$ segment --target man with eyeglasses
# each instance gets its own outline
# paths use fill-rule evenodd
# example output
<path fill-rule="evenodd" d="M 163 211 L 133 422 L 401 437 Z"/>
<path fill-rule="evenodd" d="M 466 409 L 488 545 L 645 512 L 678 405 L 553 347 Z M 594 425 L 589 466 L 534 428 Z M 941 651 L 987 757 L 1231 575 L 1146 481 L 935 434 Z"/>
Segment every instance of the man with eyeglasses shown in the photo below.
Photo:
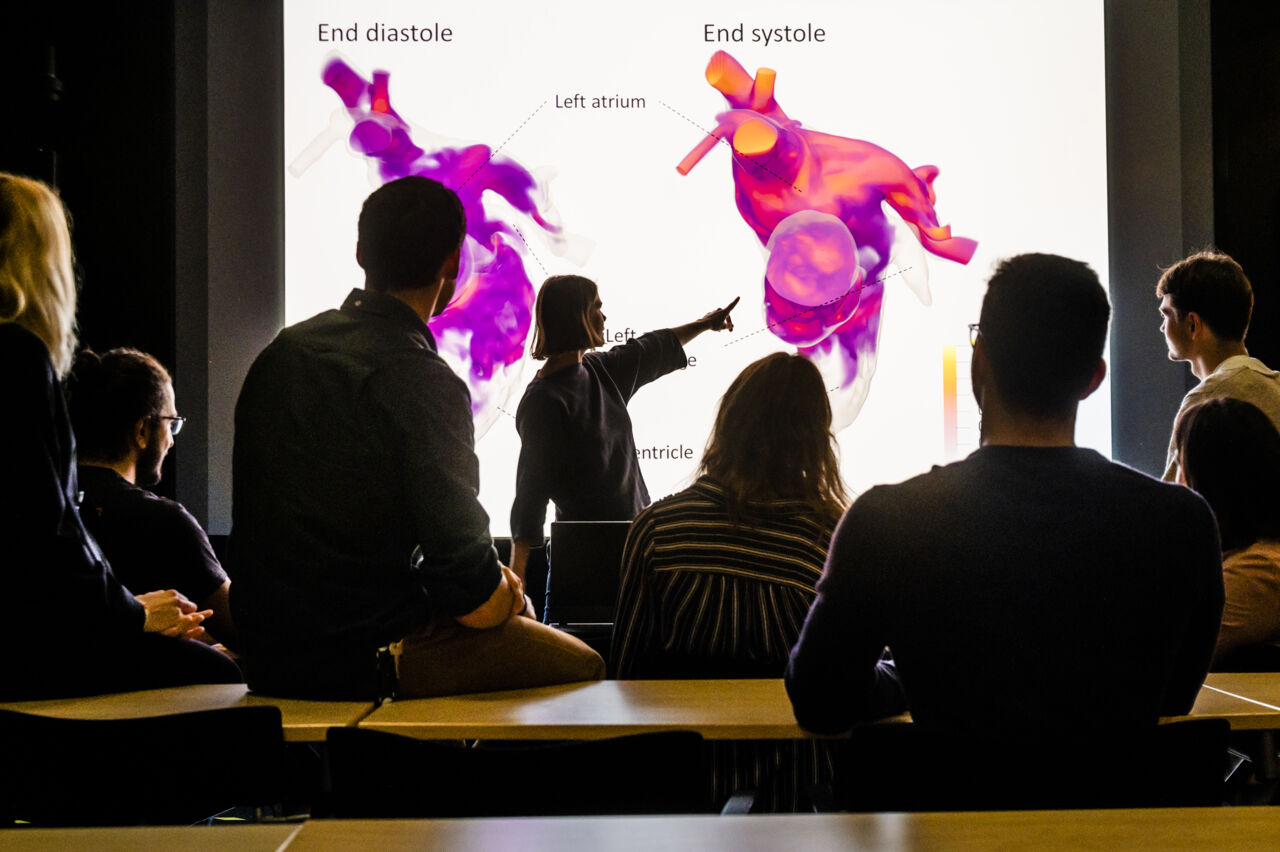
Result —
<path fill-rule="evenodd" d="M 196 638 L 234 648 L 236 636 L 228 605 L 230 582 L 198 521 L 179 503 L 154 494 L 146 488 L 160 482 L 163 462 L 186 420 L 176 413 L 173 385 L 167 370 L 152 356 L 134 349 L 118 348 L 99 355 L 87 349 L 78 355 L 68 380 L 68 406 L 77 443 L 79 483 L 84 494 L 80 510 L 84 524 L 102 548 L 116 575 L 129 590 L 175 589 L 201 609 L 213 611 Z"/>

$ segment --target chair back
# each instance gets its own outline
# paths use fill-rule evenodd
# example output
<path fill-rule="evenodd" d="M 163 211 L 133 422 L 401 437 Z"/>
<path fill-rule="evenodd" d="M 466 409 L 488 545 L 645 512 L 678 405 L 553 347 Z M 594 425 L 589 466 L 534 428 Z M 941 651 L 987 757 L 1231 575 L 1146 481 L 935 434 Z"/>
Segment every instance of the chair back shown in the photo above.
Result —
<path fill-rule="evenodd" d="M 546 622 L 560 624 L 599 624 L 614 622 L 620 581 L 621 560 L 630 526 L 630 521 L 552 522 Z"/>
<path fill-rule="evenodd" d="M 558 743 L 491 743 L 469 748 L 453 743 L 418 740 L 390 733 L 354 728 L 330 728 L 328 736 L 333 815 L 342 818 L 408 818 L 697 813 L 711 810 L 709 768 L 701 736 L 694 732 L 648 733 L 593 741 Z"/>
<path fill-rule="evenodd" d="M 66 719 L 0 709 L 0 820 L 7 824 L 20 820 L 43 826 L 188 824 L 235 806 L 264 806 L 281 802 L 284 785 L 284 745 L 280 710 L 274 706 L 229 708 L 141 718 L 100 720 Z"/>
<path fill-rule="evenodd" d="M 849 741 L 837 745 L 833 801 L 838 809 L 862 811 L 932 811 L 1176 807 L 1217 806 L 1223 802 L 1230 725 L 1224 719 L 1197 719 L 1102 735 L 1066 732 L 1034 740 L 987 739 L 962 741 L 925 732 L 910 724 L 878 724 L 855 729 Z"/>

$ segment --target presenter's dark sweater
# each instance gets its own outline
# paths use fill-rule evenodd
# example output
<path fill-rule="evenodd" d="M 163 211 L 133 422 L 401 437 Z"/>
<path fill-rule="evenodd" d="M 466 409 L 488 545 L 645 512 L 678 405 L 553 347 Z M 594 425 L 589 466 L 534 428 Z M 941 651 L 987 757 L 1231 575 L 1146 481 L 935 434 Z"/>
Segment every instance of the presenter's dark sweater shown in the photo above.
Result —
<path fill-rule="evenodd" d="M 684 350 L 673 330 L 650 332 L 606 351 L 587 353 L 580 364 L 531 381 L 515 414 L 522 444 L 517 473 L 516 497 L 511 510 L 512 537 L 541 541 L 548 502 L 555 502 L 557 520 L 631 520 L 650 500 L 641 472 L 627 404 L 640 387 L 687 364 Z"/>
<path fill-rule="evenodd" d="M 881 670 L 875 664 L 885 646 L 890 646 L 915 724 L 928 731 L 959 736 L 1035 737 L 1054 730 L 1085 730 L 1154 724 L 1158 716 L 1182 714 L 1190 710 L 1212 655 L 1223 607 L 1221 557 L 1215 520 L 1204 501 L 1188 489 L 1162 483 L 1084 449 L 989 446 L 958 462 L 896 485 L 875 487 L 857 499 L 836 530 L 816 601 L 790 658 L 786 680 L 798 721 L 810 731 L 837 732 L 866 717 Z"/>

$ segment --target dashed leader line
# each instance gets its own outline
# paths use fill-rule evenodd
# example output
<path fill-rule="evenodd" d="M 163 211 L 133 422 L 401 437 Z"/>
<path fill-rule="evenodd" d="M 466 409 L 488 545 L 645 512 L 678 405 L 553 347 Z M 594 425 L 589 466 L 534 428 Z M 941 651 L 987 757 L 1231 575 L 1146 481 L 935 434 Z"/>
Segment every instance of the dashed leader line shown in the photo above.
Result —
<path fill-rule="evenodd" d="M 542 102 L 507 138 L 503 143 L 493 150 L 483 163 L 479 166 L 459 185 L 458 190 L 464 186 L 497 155 L 526 124 L 545 106 L 549 99 Z"/>
<path fill-rule="evenodd" d="M 701 131 L 707 136 L 715 138 L 718 144 L 723 144 L 729 147 L 732 155 L 749 161 L 758 168 L 770 174 L 802 195 L 804 191 L 792 183 L 786 178 L 778 174 L 752 157 L 741 153 L 733 149 L 732 145 L 722 137 L 718 137 L 713 133 L 705 130 L 702 126 L 679 111 L 659 99 L 659 103 Z"/>
<path fill-rule="evenodd" d="M 525 246 L 529 253 L 534 259 L 542 270 L 544 276 L 550 276 L 546 268 L 541 262 L 537 255 L 519 228 L 513 224 L 509 225 L 515 232 Z"/>

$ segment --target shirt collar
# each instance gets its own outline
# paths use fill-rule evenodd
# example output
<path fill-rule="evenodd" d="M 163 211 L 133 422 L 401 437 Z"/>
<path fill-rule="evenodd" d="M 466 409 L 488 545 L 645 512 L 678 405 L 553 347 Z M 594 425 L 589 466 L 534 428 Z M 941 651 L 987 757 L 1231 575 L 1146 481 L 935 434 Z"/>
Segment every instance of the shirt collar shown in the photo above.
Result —
<path fill-rule="evenodd" d="M 413 330 L 424 335 L 431 350 L 436 351 L 436 343 L 433 335 L 428 326 L 409 305 L 397 298 L 388 294 L 355 287 L 348 295 L 341 307 L 342 311 L 376 316 L 402 323 Z"/>
<path fill-rule="evenodd" d="M 1228 358 L 1223 361 L 1211 372 L 1211 376 L 1237 371 L 1243 369 L 1249 369 L 1265 375 L 1273 375 L 1275 371 L 1270 370 L 1266 365 L 1249 355 L 1236 355 Z"/>

